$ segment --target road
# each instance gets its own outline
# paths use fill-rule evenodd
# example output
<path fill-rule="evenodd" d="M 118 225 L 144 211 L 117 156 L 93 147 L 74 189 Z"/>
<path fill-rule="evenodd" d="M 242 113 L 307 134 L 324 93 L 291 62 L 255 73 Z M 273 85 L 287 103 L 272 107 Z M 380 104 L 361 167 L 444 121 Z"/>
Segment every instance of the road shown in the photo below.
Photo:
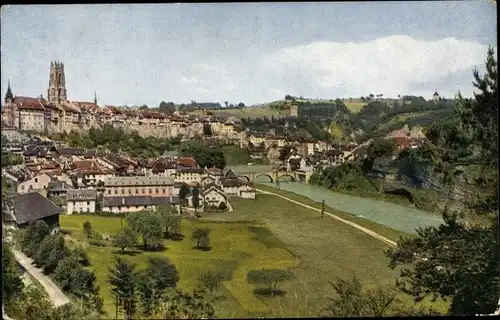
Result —
<path fill-rule="evenodd" d="M 69 303 L 70 301 L 69 299 L 53 281 L 47 276 L 42 273 L 42 270 L 36 267 L 32 264 L 33 260 L 22 253 L 16 250 L 12 250 L 16 259 L 29 274 L 41 284 L 49 296 L 54 306 L 57 307 Z"/>
<path fill-rule="evenodd" d="M 396 242 L 393 241 L 373 231 L 351 221 L 346 220 L 337 216 L 334 214 L 324 211 L 325 215 L 335 219 L 351 226 L 377 239 L 393 247 L 397 246 Z M 307 208 L 321 213 L 321 210 L 311 206 L 294 200 L 278 194 L 258 189 L 255 190 L 261 193 L 273 195 Z"/>

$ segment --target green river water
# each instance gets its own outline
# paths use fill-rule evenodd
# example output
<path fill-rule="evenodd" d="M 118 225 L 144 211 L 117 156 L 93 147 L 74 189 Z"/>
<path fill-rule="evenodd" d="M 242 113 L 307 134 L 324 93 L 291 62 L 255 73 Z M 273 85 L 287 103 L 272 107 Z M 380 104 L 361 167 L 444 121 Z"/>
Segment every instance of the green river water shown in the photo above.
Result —
<path fill-rule="evenodd" d="M 283 190 L 290 191 L 318 202 L 324 201 L 328 206 L 363 218 L 368 219 L 396 230 L 411 233 L 416 233 L 415 230 L 420 227 L 431 226 L 436 226 L 444 222 L 442 218 L 438 215 L 407 206 L 392 203 L 373 199 L 363 198 L 331 191 L 317 186 L 294 182 L 279 182 L 279 188 Z M 230 168 L 237 174 L 270 171 L 268 166 L 238 166 Z M 264 177 L 255 182 L 274 187 L 278 187 L 273 183 L 269 183 Z"/>

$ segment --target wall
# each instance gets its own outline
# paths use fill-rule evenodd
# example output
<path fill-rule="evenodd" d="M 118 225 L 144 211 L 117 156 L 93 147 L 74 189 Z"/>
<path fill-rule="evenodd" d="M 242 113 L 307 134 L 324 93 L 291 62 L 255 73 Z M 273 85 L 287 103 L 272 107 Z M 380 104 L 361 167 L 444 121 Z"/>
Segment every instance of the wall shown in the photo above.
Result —
<path fill-rule="evenodd" d="M 72 214 L 74 212 L 87 212 L 94 213 L 96 208 L 96 201 L 94 200 L 88 201 L 84 201 L 78 200 L 80 201 L 68 201 L 67 204 L 67 212 L 68 214 Z"/>

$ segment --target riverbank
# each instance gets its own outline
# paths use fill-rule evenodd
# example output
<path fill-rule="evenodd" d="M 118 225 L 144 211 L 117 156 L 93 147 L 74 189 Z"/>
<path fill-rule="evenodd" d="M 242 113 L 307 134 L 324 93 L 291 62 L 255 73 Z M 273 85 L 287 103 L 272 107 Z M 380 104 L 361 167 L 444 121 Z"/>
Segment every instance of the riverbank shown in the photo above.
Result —
<path fill-rule="evenodd" d="M 324 205 L 325 212 L 330 212 L 341 218 L 359 225 L 375 232 L 393 241 L 397 241 L 402 236 L 406 237 L 413 236 L 412 233 L 396 230 L 386 226 L 353 214 L 348 212 L 338 210 L 326 204 Z M 322 203 L 313 200 L 306 197 L 290 191 L 275 188 L 262 184 L 256 184 L 256 188 L 268 192 L 274 193 L 320 210 L 322 209 Z"/>
<path fill-rule="evenodd" d="M 304 197 L 312 201 L 315 207 L 321 206 L 321 202 L 325 200 L 325 205 L 336 211 L 340 211 L 345 213 L 358 221 L 365 220 L 407 234 L 415 234 L 418 227 L 437 226 L 443 223 L 442 217 L 411 207 L 393 203 L 334 192 L 317 186 L 291 182 L 285 183 L 281 182 L 278 189 L 276 184 L 264 183 L 257 183 L 256 187 L 264 190 L 273 192 L 277 190 L 286 192 L 284 195 L 296 200 L 292 195 Z"/>

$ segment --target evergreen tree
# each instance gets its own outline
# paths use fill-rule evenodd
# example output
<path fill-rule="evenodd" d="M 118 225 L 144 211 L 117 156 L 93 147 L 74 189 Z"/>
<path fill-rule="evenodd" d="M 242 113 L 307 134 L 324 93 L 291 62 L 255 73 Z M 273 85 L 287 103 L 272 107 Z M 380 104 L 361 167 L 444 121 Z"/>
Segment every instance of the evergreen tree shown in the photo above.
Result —
<path fill-rule="evenodd" d="M 111 292 L 115 297 L 117 310 L 123 311 L 126 319 L 131 319 L 136 311 L 136 278 L 134 272 L 135 265 L 126 261 L 120 257 L 116 257 L 114 269 L 109 269 L 109 282 L 111 286 Z"/>
<path fill-rule="evenodd" d="M 401 238 L 396 249 L 387 251 L 391 267 L 398 265 L 412 265 L 402 270 L 399 285 L 403 291 L 414 296 L 417 301 L 430 294 L 436 297 L 451 298 L 451 305 L 449 311 L 451 315 L 469 315 L 493 313 L 500 304 L 499 300 L 500 286 L 500 271 L 498 207 L 498 162 L 497 158 L 498 154 L 497 93 L 497 66 L 492 49 L 490 47 L 486 64 L 487 73 L 481 78 L 476 70 L 474 73 L 475 85 L 479 92 L 475 93 L 475 100 L 460 98 L 460 104 L 458 121 L 454 127 L 457 131 L 462 132 L 468 143 L 474 147 L 465 163 L 473 163 L 479 158 L 484 170 L 490 169 L 490 180 L 493 187 L 483 188 L 485 196 L 475 200 L 483 205 L 476 206 L 475 214 L 494 213 L 489 225 L 475 225 L 469 226 L 458 220 L 458 214 L 445 211 L 443 217 L 446 223 L 438 227 L 429 227 L 417 230 L 418 236 L 414 238 Z M 453 135 L 449 135 L 444 143 L 451 151 L 457 150 L 453 144 Z"/>

